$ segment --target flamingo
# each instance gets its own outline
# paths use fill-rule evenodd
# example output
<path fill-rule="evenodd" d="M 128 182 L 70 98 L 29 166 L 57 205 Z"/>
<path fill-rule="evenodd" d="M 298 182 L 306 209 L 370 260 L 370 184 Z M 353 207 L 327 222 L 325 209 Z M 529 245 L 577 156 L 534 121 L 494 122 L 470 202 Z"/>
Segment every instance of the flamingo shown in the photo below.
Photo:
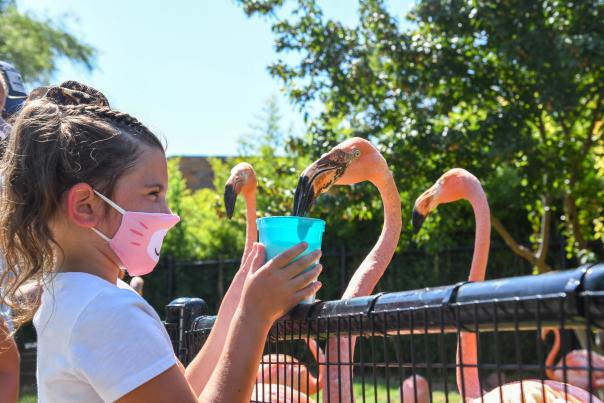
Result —
<path fill-rule="evenodd" d="M 275 383 L 284 384 L 311 396 L 322 389 L 321 381 L 323 374 L 323 366 L 319 365 L 319 370 L 318 379 L 309 373 L 307 368 L 296 359 L 288 355 L 280 354 L 263 355 L 262 361 L 265 365 L 261 365 L 258 371 L 257 378 L 259 382 L 269 383 Z M 310 339 L 307 341 L 310 351 L 317 362 L 324 362 L 325 358 L 323 353 L 314 340 Z M 266 363 L 270 362 L 270 365 Z"/>
<path fill-rule="evenodd" d="M 342 297 L 344 300 L 357 297 L 370 295 L 390 262 L 397 246 L 402 226 L 400 198 L 393 176 L 386 161 L 377 149 L 367 140 L 360 138 L 351 138 L 341 143 L 306 168 L 301 175 L 296 190 L 294 204 L 294 215 L 306 215 L 319 195 L 327 191 L 334 185 L 349 185 L 366 181 L 371 182 L 379 191 L 384 207 L 384 223 L 378 241 L 354 273 Z M 347 402 L 354 401 L 352 390 L 352 366 L 330 365 L 323 377 L 333 382 L 327 384 L 327 391 L 323 395 L 323 402 Z M 350 353 L 354 351 L 356 338 L 340 338 L 332 337 L 328 339 L 327 357 L 337 358 L 338 362 L 352 363 Z"/>
<path fill-rule="evenodd" d="M 457 352 L 456 377 L 458 388 L 465 401 L 469 403 L 488 402 L 552 402 L 556 401 L 585 402 L 592 398 L 594 403 L 601 401 L 582 389 L 561 382 L 534 380 L 526 380 L 504 384 L 483 395 L 480 385 L 478 370 L 477 336 L 473 333 L 461 332 Z M 427 190 L 416 200 L 413 212 L 413 225 L 416 232 L 421 228 L 426 216 L 440 204 L 453 202 L 462 199 L 468 200 L 474 212 L 476 224 L 474 250 L 470 272 L 469 281 L 483 281 L 485 277 L 490 243 L 490 213 L 486 196 L 478 179 L 468 171 L 458 168 L 450 170 L 441 176 L 435 184 Z"/>
<path fill-rule="evenodd" d="M 403 403 L 430 403 L 430 389 L 428 381 L 420 375 L 413 375 L 404 380 L 400 389 L 400 394 L 401 394 Z"/>
<path fill-rule="evenodd" d="M 604 388 L 604 371 L 601 369 L 592 371 L 591 381 L 591 385 L 590 384 L 588 367 L 590 363 L 589 355 L 591 354 L 591 367 L 604 368 L 604 357 L 596 352 L 589 352 L 586 350 L 574 350 L 570 352 L 554 367 L 554 360 L 560 349 L 560 330 L 555 328 L 544 328 L 541 333 L 541 337 L 544 341 L 550 332 L 554 332 L 554 344 L 546 360 L 546 374 L 548 378 L 558 381 L 563 382 L 565 378 L 563 372 L 565 367 L 571 367 L 566 370 L 566 378 L 567 382 L 582 389 L 589 390 L 592 385 L 593 390 Z"/>
<path fill-rule="evenodd" d="M 256 207 L 256 197 L 257 181 L 256 174 L 251 164 L 243 162 L 234 166 L 231 171 L 231 174 L 225 185 L 224 194 L 224 202 L 227 215 L 229 219 L 233 216 L 237 195 L 242 194 L 246 205 L 246 233 L 244 250 L 242 258 L 242 263 L 251 251 L 253 245 L 257 240 Z"/>
<path fill-rule="evenodd" d="M 251 398 L 251 401 L 257 403 L 314 403 L 314 400 L 304 393 L 281 384 L 273 384 L 259 383 L 254 387 Z"/>
<path fill-rule="evenodd" d="M 256 219 L 256 201 L 257 177 L 252 165 L 245 161 L 234 166 L 225 185 L 224 200 L 227 217 L 231 219 L 234 212 L 236 200 L 239 194 L 243 196 L 246 206 L 246 231 L 245 244 L 242 261 L 245 261 L 258 237 Z M 271 354 L 262 356 L 262 362 L 271 364 L 260 365 L 258 370 L 257 381 L 276 384 L 278 383 L 302 391 L 309 396 L 322 388 L 321 382 L 308 372 L 307 368 L 292 356 L 281 354 Z M 316 360 L 323 359 L 321 350 L 314 341 L 308 340 L 308 346 Z M 266 392 L 273 392 L 268 388 Z"/>

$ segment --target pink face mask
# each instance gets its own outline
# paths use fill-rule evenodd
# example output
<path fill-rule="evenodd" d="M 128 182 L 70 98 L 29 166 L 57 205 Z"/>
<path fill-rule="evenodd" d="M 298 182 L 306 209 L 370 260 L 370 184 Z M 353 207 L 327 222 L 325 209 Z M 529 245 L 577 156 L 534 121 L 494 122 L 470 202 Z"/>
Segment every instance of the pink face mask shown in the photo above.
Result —
<path fill-rule="evenodd" d="M 93 191 L 112 207 L 122 214 L 122 218 L 119 228 L 111 240 L 95 228 L 91 229 L 107 242 L 120 260 L 122 264 L 131 276 L 141 276 L 152 272 L 158 261 L 163 240 L 168 230 L 178 223 L 180 219 L 178 215 L 170 214 L 126 211 L 111 200 L 95 190 Z"/>

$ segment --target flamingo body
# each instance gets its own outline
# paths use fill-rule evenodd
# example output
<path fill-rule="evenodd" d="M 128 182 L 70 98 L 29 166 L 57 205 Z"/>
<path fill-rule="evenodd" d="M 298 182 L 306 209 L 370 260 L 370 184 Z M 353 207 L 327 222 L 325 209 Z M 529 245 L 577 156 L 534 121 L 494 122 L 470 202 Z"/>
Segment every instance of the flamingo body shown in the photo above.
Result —
<path fill-rule="evenodd" d="M 402 403 L 430 403 L 430 387 L 428 381 L 423 377 L 419 375 L 413 375 L 404 380 L 401 387 Z"/>
<path fill-rule="evenodd" d="M 287 386 L 311 396 L 322 389 L 321 377 L 324 365 L 319 366 L 319 375 L 317 380 L 308 370 L 306 366 L 293 357 L 282 354 L 271 354 L 269 355 L 264 355 L 262 359 L 263 364 L 260 365 L 257 376 L 257 382 L 276 384 Z M 314 340 L 308 340 L 308 346 L 317 362 L 324 362 L 325 360 L 323 353 Z"/>
<path fill-rule="evenodd" d="M 596 352 L 589 352 L 586 350 L 574 350 L 570 352 L 553 367 L 555 356 L 559 353 L 560 347 L 560 330 L 555 328 L 543 328 L 541 336 L 544 340 L 550 332 L 554 333 L 554 344 L 546 360 L 546 375 L 552 380 L 561 382 L 565 381 L 570 384 L 586 390 L 592 388 L 595 390 L 604 388 L 604 357 Z M 591 354 L 591 367 L 596 369 L 592 370 L 591 379 L 591 386 L 589 373 L 590 361 Z M 566 366 L 566 377 L 563 371 Z"/>
<path fill-rule="evenodd" d="M 251 402 L 266 403 L 314 403 L 314 400 L 309 397 L 305 393 L 280 384 L 279 385 L 262 383 L 258 383 L 254 388 L 251 398 Z"/>
<path fill-rule="evenodd" d="M 496 388 L 487 393 L 483 396 L 478 398 L 465 400 L 474 403 L 515 403 L 519 402 L 532 403 L 560 403 L 564 402 L 577 403 L 589 402 L 589 393 L 579 388 L 567 384 L 565 389 L 564 384 L 557 382 L 534 380 L 524 380 L 516 382 L 512 382 Z M 593 403 L 602 403 L 599 399 L 593 396 Z"/>

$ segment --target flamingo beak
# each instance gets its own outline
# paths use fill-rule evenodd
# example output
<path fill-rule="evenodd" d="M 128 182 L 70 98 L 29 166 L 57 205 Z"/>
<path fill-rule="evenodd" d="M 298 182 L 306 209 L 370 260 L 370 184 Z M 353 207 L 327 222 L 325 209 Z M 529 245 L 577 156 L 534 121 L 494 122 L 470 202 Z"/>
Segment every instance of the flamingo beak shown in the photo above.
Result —
<path fill-rule="evenodd" d="M 237 197 L 237 193 L 235 190 L 235 186 L 229 182 L 225 185 L 224 196 L 224 203 L 228 219 L 231 219 L 233 215 Z"/>
<path fill-rule="evenodd" d="M 337 167 L 326 165 L 321 166 L 321 165 L 314 163 L 307 168 L 300 177 L 296 189 L 294 197 L 294 206 L 293 215 L 298 216 L 306 216 L 312 207 L 316 199 L 320 193 L 327 190 L 334 183 L 338 176 L 337 174 L 333 175 L 328 185 L 318 191 L 316 189 L 316 183 L 318 178 L 324 179 L 326 174 L 331 173 L 337 170 Z"/>
<path fill-rule="evenodd" d="M 417 209 L 418 208 L 414 208 L 412 214 L 412 218 L 413 230 L 415 234 L 417 234 L 421 228 L 425 220 L 426 216 L 421 214 Z"/>

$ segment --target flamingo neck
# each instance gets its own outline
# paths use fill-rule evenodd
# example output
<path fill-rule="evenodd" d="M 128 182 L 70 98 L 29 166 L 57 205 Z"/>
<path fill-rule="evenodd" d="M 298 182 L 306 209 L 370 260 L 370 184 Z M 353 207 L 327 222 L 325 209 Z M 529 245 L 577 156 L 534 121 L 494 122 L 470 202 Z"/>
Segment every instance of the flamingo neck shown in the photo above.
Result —
<path fill-rule="evenodd" d="M 490 216 L 490 211 L 485 193 L 479 184 L 471 185 L 467 198 L 473 208 L 476 223 L 474 249 L 470 272 L 468 281 L 484 281 L 486 273 L 488 259 L 490 246 L 490 231 L 491 227 Z"/>
<path fill-rule="evenodd" d="M 246 231 L 244 253 L 243 252 L 242 263 L 243 263 L 251 252 L 253 245 L 257 240 L 258 235 L 257 231 L 256 216 L 256 199 L 255 190 L 248 193 L 243 194 L 246 206 Z"/>
<path fill-rule="evenodd" d="M 343 295 L 342 299 L 348 299 L 361 296 L 366 296 L 371 294 L 388 265 L 391 261 L 397 246 L 399 240 L 402 227 L 402 222 L 400 196 L 392 174 L 386 166 L 386 171 L 377 179 L 371 181 L 377 188 L 379 192 L 383 203 L 384 221 L 383 227 L 378 240 L 370 252 L 356 270 L 347 287 Z"/>
<path fill-rule="evenodd" d="M 478 182 L 472 182 L 465 190 L 465 197 L 471 204 L 474 214 L 476 223 L 474 249 L 470 272 L 468 281 L 484 281 L 486 273 L 490 243 L 490 213 L 488 204 L 485 193 Z M 478 342 L 476 333 L 460 332 L 460 348 L 457 353 L 457 377 L 458 389 L 464 392 L 466 399 L 470 400 L 479 398 L 482 394 L 480 386 L 479 375 L 477 366 L 478 360 Z M 463 361 L 463 371 L 460 365 L 460 357 Z M 463 384 L 461 377 L 463 375 Z"/>
<path fill-rule="evenodd" d="M 559 352 L 560 346 L 560 333 L 558 329 L 551 329 L 550 331 L 554 333 L 554 342 L 552 348 L 547 357 L 545 363 L 546 367 L 545 372 L 547 377 L 553 380 L 556 380 L 553 367 L 554 365 L 555 359 Z"/>

